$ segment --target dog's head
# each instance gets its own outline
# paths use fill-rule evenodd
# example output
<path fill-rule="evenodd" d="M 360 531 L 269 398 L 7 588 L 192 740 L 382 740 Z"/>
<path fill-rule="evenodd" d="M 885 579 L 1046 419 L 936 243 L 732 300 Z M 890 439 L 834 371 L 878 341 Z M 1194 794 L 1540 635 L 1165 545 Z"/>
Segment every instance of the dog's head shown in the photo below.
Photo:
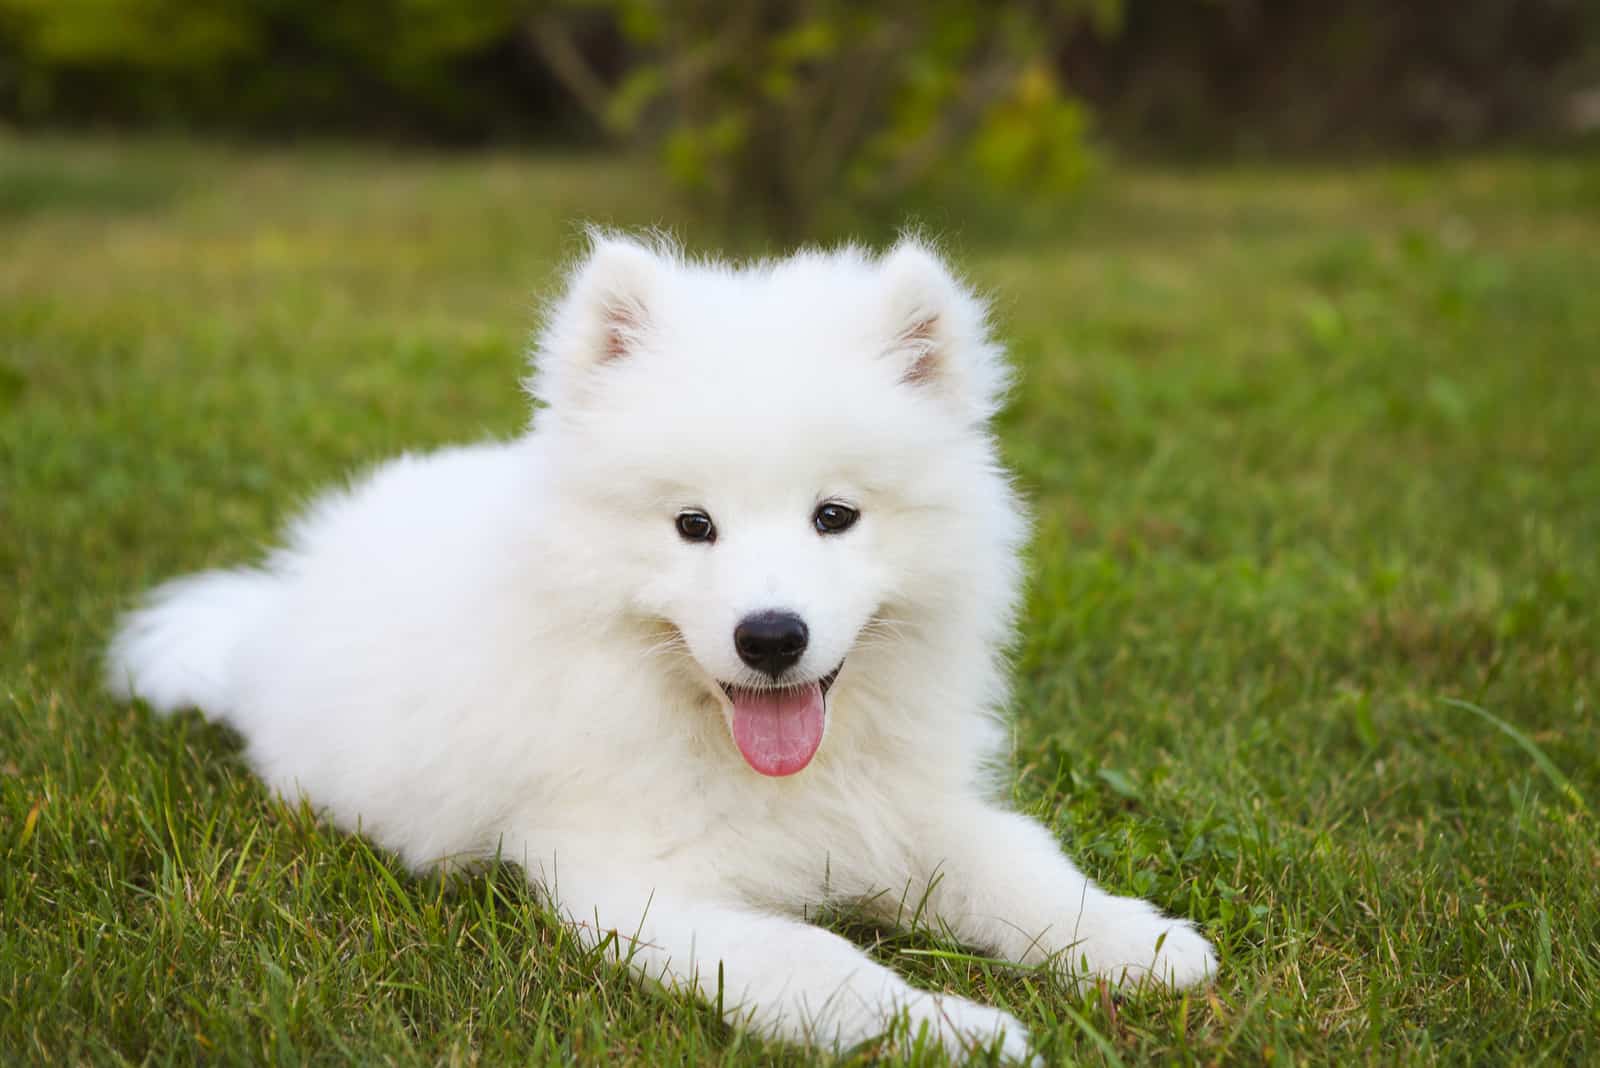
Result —
<path fill-rule="evenodd" d="M 589 581 L 709 699 L 721 708 L 734 742 L 752 768 L 766 775 L 790 775 L 807 766 L 821 743 L 835 693 L 865 669 L 936 675 L 951 643 L 1002 641 L 1013 594 L 1012 559 L 1022 525 L 993 452 L 986 425 L 1006 384 L 1002 353 L 989 337 L 984 307 L 927 246 L 908 240 L 877 259 L 850 248 L 742 267 L 688 261 L 669 246 L 598 235 L 541 335 L 532 390 L 548 407 L 538 427 L 552 442 L 561 500 L 583 511 L 574 536 L 588 540 Z"/>

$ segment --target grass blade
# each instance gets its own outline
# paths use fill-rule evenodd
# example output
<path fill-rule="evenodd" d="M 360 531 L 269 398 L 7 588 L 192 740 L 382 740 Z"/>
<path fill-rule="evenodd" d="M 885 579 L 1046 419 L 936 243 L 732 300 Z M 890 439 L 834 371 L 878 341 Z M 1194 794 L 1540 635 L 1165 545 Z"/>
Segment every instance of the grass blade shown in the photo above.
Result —
<path fill-rule="evenodd" d="M 1441 701 L 1445 704 L 1472 712 L 1504 733 L 1526 752 L 1551 783 L 1581 811 L 1587 816 L 1590 811 L 1587 803 L 1562 772 L 1534 741 L 1523 732 L 1503 719 L 1476 704 L 1455 698 L 1443 697 Z"/>

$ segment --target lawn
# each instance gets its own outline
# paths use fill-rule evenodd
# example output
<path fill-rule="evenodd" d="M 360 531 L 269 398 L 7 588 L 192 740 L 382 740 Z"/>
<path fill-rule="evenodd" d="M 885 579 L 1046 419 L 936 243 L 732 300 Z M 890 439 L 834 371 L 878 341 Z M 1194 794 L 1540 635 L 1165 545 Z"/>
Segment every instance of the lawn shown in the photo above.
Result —
<path fill-rule="evenodd" d="M 937 939 L 830 920 L 921 983 L 1004 1002 L 1030 1026 L 1051 1062 L 1583 1062 L 1600 1056 L 1600 158 L 1509 158 L 1335 169 L 1119 170 L 1070 208 L 925 214 L 972 277 L 989 290 L 1023 375 L 1000 430 L 1037 520 L 1016 685 L 1015 803 L 1047 821 L 1094 877 L 1198 919 L 1220 948 L 1223 972 L 1209 992 L 1117 1002 L 949 953 Z M 806 1062 L 724 1027 L 711 1011 L 639 989 L 611 961 L 582 953 L 508 869 L 442 885 L 268 797 L 240 763 L 236 738 L 191 716 L 161 722 L 101 694 L 96 663 L 117 609 L 157 578 L 252 557 L 317 486 L 399 449 L 517 431 L 528 416 L 516 386 L 526 337 L 582 219 L 642 225 L 675 217 L 642 174 L 616 161 L 73 141 L 0 141 L 0 1063 L 195 1063 Z"/>

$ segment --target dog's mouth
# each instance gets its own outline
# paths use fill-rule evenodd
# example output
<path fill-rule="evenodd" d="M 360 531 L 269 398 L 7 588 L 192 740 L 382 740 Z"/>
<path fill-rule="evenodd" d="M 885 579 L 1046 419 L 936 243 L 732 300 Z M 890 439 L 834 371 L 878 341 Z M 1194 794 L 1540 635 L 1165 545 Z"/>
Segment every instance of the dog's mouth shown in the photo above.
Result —
<path fill-rule="evenodd" d="M 826 696 L 843 667 L 842 663 L 832 671 L 817 679 L 793 684 L 754 688 L 718 682 L 732 706 L 732 731 L 735 743 L 751 768 L 761 774 L 774 777 L 794 775 L 808 766 L 820 746 L 826 724 Z"/>

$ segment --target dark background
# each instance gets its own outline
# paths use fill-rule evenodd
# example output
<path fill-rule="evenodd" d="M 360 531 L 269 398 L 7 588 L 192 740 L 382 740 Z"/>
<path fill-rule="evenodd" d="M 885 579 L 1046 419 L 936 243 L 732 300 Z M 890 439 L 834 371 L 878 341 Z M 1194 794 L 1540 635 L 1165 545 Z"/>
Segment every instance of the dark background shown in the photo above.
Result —
<path fill-rule="evenodd" d="M 510 0 L 350 0 L 336 4 L 312 0 L 0 0 L 0 119 L 16 127 L 109 126 L 214 131 L 271 137 L 338 134 L 461 145 L 495 142 L 583 143 L 603 136 L 540 54 L 532 27 L 542 11 L 562 18 L 585 56 L 604 77 L 620 75 L 638 49 L 626 26 L 638 4 L 531 5 Z M 1323 4 L 1274 3 L 1269 0 L 1124 0 L 1093 4 L 1096 13 L 1051 44 L 1049 60 L 1067 89 L 1089 105 L 1104 140 L 1146 153 L 1306 153 L 1572 141 L 1600 126 L 1600 5 L 1587 0 L 1360 0 Z M 797 5 L 758 4 L 781 24 Z M 930 19 L 942 18 L 938 3 L 924 5 Z"/>

